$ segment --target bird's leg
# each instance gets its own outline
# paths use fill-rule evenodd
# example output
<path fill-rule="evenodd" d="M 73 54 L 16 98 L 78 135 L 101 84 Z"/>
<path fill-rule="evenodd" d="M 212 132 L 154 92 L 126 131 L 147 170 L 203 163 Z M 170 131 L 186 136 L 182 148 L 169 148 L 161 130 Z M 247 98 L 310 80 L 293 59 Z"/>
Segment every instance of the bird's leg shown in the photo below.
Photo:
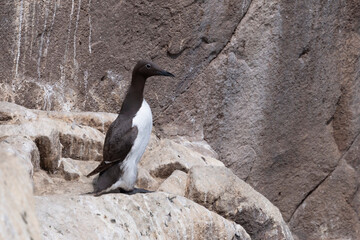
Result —
<path fill-rule="evenodd" d="M 115 193 L 121 193 L 121 190 L 119 189 L 116 189 L 112 190 L 108 191 L 110 190 L 107 191 L 105 190 L 98 192 L 93 192 L 94 196 L 98 197 L 99 196 L 106 194 Z"/>

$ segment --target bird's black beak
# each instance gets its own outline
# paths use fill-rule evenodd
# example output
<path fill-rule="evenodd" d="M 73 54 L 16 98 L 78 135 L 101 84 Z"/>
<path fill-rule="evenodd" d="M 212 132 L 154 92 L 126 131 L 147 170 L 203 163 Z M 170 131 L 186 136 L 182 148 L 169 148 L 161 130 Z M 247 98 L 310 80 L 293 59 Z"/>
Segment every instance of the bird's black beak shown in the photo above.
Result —
<path fill-rule="evenodd" d="M 160 70 L 159 75 L 166 76 L 175 77 L 172 73 L 165 71 L 161 71 Z"/>

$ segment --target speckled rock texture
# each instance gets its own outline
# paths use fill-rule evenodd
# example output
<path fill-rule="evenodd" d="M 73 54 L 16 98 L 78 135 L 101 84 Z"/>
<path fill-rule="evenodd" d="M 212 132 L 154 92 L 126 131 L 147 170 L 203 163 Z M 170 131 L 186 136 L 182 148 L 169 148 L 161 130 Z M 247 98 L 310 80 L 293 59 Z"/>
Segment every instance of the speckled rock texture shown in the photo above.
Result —
<path fill-rule="evenodd" d="M 206 141 L 218 155 L 220 160 L 238 176 L 276 205 L 300 239 L 320 239 L 357 238 L 360 224 L 358 209 L 359 169 L 346 156 L 355 148 L 360 129 L 360 33 L 359 29 L 360 7 L 358 0 L 332 1 L 278 1 L 274 0 L 184 1 L 126 1 L 60 0 L 39 1 L 22 0 L 0 2 L 0 47 L 0 99 L 17 103 L 29 108 L 48 110 L 118 112 L 131 76 L 131 69 L 139 58 L 151 59 L 176 75 L 174 79 L 152 78 L 147 83 L 145 96 L 153 110 L 157 134 L 168 138 L 183 137 L 194 142 Z M 342 208 L 334 208 L 330 219 L 328 208 L 313 199 L 340 200 Z M 346 181 L 352 190 L 337 199 L 331 197 L 341 192 L 342 187 L 333 183 L 330 178 L 339 182 Z M 82 150 L 76 146 L 66 157 L 76 158 Z M 58 154 L 45 152 L 51 161 L 59 161 Z M 8 121 L 9 115 L 0 115 L 0 121 Z M 318 228 L 310 231 L 309 221 Z M 345 223 L 349 231 L 341 231 Z M 329 193 L 320 189 L 333 189 Z M 343 207 L 350 214 L 343 214 Z M 90 151 L 88 156 L 98 155 Z M 353 174 L 340 175 L 349 171 Z M 101 131 L 101 124 L 96 128 Z"/>
<path fill-rule="evenodd" d="M 0 148 L 0 216 L 1 220 L 0 229 L 0 239 L 6 239 L 21 240 L 26 239 L 41 240 L 41 231 L 37 216 L 34 208 L 35 204 L 33 193 L 33 188 L 30 176 L 28 172 L 27 165 L 19 154 L 11 152 L 6 149 Z"/>
<path fill-rule="evenodd" d="M 92 183 L 95 177 L 87 178 L 86 175 L 98 165 L 98 155 L 88 154 L 93 145 L 85 143 L 97 140 L 102 148 L 104 135 L 97 127 L 99 122 L 88 119 L 109 119 L 101 125 L 109 126 L 108 122 L 113 120 L 112 115 L 89 112 L 85 114 L 60 112 L 48 112 L 24 108 L 12 103 L 2 102 L 0 113 L 4 116 L 11 116 L 0 123 L 0 153 L 4 152 L 0 164 L 1 184 L 3 185 L 0 206 L 6 225 L 0 229 L 0 235 L 7 239 L 39 238 L 46 239 L 204 239 L 259 239 L 258 236 L 272 237 L 293 240 L 291 233 L 284 235 L 284 230 L 289 230 L 278 209 L 259 193 L 237 177 L 218 160 L 214 158 L 213 150 L 204 142 L 192 142 L 183 138 L 175 140 L 159 138 L 152 134 L 149 145 L 141 161 L 138 179 L 136 186 L 150 190 L 150 193 L 130 195 L 120 194 L 109 194 L 98 197 L 89 194 L 93 189 Z M 220 201 L 227 206 L 225 213 L 208 205 L 208 201 L 202 201 L 195 193 L 199 192 L 211 195 L 215 188 L 227 197 Z M 81 142 L 73 140 L 71 145 L 63 144 L 61 136 L 67 133 L 77 139 L 76 129 L 83 131 Z M 74 146 L 80 146 L 80 150 L 74 159 L 68 156 L 68 151 Z M 56 158 L 50 158 L 53 149 L 58 149 L 62 151 L 56 151 Z M 226 184 L 230 184 L 237 189 L 235 194 Z M 240 211 L 239 206 L 250 206 L 248 210 Z M 237 211 L 237 218 L 233 218 L 229 211 Z M 81 125 L 73 122 L 81 115 Z M 198 174 L 198 169 L 204 169 L 206 174 Z M 238 206 L 233 205 L 233 198 L 237 199 Z M 39 143 L 39 138 L 49 140 Z M 215 178 L 220 180 L 215 184 Z M 255 218 L 253 213 L 259 213 Z M 214 183 L 209 185 L 208 180 Z M 10 114 L 9 109 L 14 109 Z"/>
<path fill-rule="evenodd" d="M 87 196 L 48 196 L 36 197 L 36 209 L 42 229 L 42 239 L 140 239 L 230 239 L 251 240 L 249 236 L 241 226 L 220 216 L 193 202 L 183 197 L 164 193 L 151 193 L 149 194 L 140 194 L 129 196 L 122 194 L 112 194 L 99 197 Z"/>

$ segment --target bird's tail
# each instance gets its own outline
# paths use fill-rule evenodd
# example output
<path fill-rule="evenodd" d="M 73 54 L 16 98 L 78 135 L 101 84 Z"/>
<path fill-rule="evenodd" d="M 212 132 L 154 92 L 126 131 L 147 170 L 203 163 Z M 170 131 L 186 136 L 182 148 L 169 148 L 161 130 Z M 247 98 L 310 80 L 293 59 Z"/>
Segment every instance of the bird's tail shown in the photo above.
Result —
<path fill-rule="evenodd" d="M 104 161 L 102 162 L 91 172 L 87 175 L 85 176 L 88 177 L 89 177 L 96 174 L 101 172 L 107 169 L 110 166 L 107 166 L 107 165 Z"/>
<path fill-rule="evenodd" d="M 85 176 L 88 177 L 89 177 L 96 174 L 104 171 L 111 167 L 119 162 L 120 159 L 115 159 L 110 162 L 103 161 L 99 164 L 97 168 L 96 168 L 91 172 L 87 175 Z"/>

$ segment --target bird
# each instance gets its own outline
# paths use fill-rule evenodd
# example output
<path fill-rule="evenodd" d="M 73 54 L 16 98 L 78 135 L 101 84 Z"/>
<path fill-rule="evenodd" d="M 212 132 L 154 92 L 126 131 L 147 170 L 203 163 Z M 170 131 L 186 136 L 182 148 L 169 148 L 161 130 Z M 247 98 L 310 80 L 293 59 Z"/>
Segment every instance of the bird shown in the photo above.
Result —
<path fill-rule="evenodd" d="M 134 188 L 137 177 L 137 165 L 145 151 L 150 138 L 153 123 L 152 118 L 152 113 L 149 105 L 144 98 L 144 88 L 146 80 L 150 77 L 155 76 L 162 76 L 175 77 L 173 74 L 162 69 L 150 61 L 139 60 L 133 69 L 131 83 L 128 89 L 117 118 L 112 122 L 106 134 L 103 149 L 103 161 L 91 172 L 86 176 L 89 177 L 98 173 L 98 178 L 94 180 L 94 191 L 92 192 L 96 197 L 106 193 L 119 192 L 127 194 L 134 194 L 140 192 L 150 192 L 144 189 L 138 189 Z"/>

